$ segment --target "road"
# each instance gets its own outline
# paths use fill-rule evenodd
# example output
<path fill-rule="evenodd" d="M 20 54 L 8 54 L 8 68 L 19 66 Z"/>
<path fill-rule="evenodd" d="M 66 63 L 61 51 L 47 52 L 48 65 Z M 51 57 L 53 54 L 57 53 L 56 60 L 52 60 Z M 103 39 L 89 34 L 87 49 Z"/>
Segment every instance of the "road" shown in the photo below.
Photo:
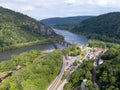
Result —
<path fill-rule="evenodd" d="M 57 89 L 58 90 L 63 90 L 65 84 L 68 83 L 69 80 L 71 75 L 74 71 L 76 71 L 77 68 L 83 63 L 81 59 L 81 62 L 71 70 L 71 71 L 62 83 Z M 86 60 L 89 53 L 87 47 L 86 50 L 87 53 L 83 59 L 84 60 L 85 58 Z"/>
<path fill-rule="evenodd" d="M 64 73 L 65 68 L 66 64 L 65 61 L 65 57 L 63 53 L 63 62 L 60 72 L 53 82 L 52 83 L 48 88 L 47 90 L 56 90 L 57 85 L 59 84 Z M 69 81 L 71 75 L 82 63 L 81 61 L 78 65 L 73 68 L 66 78 L 62 83 L 57 89 L 58 90 L 63 90 L 64 85 Z M 87 48 L 86 50 L 87 54 L 85 56 L 83 60 L 87 58 L 87 57 L 89 53 Z"/>
<path fill-rule="evenodd" d="M 78 65 L 73 68 L 70 72 L 62 83 L 57 89 L 58 90 L 63 90 L 65 84 L 68 83 L 69 80 L 71 75 L 82 63 L 82 60 Z M 87 48 L 86 46 L 85 51 L 86 49 L 86 54 L 83 59 L 84 60 L 85 59 L 89 59 L 88 56 L 91 55 L 91 52 L 88 46 Z M 93 78 L 94 83 L 96 80 L 96 64 L 94 64 Z M 97 52 L 99 52 L 98 50 Z"/>
<path fill-rule="evenodd" d="M 57 89 L 58 90 L 63 90 L 64 85 L 67 83 L 68 83 L 69 80 L 71 75 L 75 70 L 76 72 L 76 69 L 83 63 L 81 62 L 76 66 L 74 67 L 65 79 L 62 83 Z"/>
<path fill-rule="evenodd" d="M 55 79 L 47 89 L 48 90 L 55 90 L 58 84 L 59 84 L 64 73 L 66 63 L 65 62 L 65 56 L 63 54 L 63 61 L 61 69 L 59 73 Z"/>

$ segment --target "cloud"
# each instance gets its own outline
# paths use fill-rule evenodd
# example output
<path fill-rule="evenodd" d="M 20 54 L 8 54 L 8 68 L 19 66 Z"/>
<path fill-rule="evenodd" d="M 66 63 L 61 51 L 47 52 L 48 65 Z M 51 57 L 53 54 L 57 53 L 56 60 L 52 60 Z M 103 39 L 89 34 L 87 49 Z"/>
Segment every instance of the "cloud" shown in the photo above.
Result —
<path fill-rule="evenodd" d="M 87 0 L 89 1 L 85 1 L 87 4 L 87 2 L 89 3 L 88 4 L 101 6 L 106 6 L 104 7 L 109 6 L 113 6 L 114 7 L 119 6 L 120 8 L 119 2 L 120 4 L 120 0 Z M 80 1 L 81 0 L 79 0 L 79 1 Z"/>
<path fill-rule="evenodd" d="M 76 0 L 65 0 L 65 3 L 72 4 L 76 2 Z"/>
<path fill-rule="evenodd" d="M 34 7 L 30 6 L 23 6 L 25 7 L 19 7 L 21 8 L 17 11 L 25 12 L 32 11 L 34 10 Z"/>
<path fill-rule="evenodd" d="M 119 6 L 120 0 L 28 0 L 30 1 L 26 0 L 0 0 L 0 6 L 2 6 L 13 10 L 16 11 L 26 14 L 37 19 L 40 19 L 52 17 L 60 17 L 83 15 L 95 15 L 111 12 L 116 11 L 120 11 L 120 4 Z"/>

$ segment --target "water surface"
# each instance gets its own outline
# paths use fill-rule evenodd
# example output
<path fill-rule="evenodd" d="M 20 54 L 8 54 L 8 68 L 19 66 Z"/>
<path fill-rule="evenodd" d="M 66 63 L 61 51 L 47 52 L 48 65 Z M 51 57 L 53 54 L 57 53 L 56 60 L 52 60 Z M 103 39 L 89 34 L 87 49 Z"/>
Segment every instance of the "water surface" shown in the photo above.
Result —
<path fill-rule="evenodd" d="M 31 50 L 47 50 L 54 49 L 53 45 L 51 44 L 44 44 L 42 45 L 36 45 L 25 47 L 20 48 L 13 50 L 11 50 L 3 52 L 0 53 L 0 61 L 12 59 L 11 58 L 12 55 L 17 55 L 23 52 L 27 52 Z M 62 30 L 54 29 L 54 30 L 56 33 L 61 35 L 64 36 L 65 40 L 68 42 L 78 43 L 83 44 L 87 43 L 88 39 L 80 35 L 69 32 L 70 31 Z M 59 45 L 60 48 L 63 48 L 64 46 Z"/>
<path fill-rule="evenodd" d="M 86 44 L 88 41 L 89 40 L 85 37 L 81 35 L 77 34 L 64 30 L 62 30 L 54 29 L 54 30 L 56 33 L 61 35 L 65 37 L 63 38 L 68 42 L 73 43 Z"/>

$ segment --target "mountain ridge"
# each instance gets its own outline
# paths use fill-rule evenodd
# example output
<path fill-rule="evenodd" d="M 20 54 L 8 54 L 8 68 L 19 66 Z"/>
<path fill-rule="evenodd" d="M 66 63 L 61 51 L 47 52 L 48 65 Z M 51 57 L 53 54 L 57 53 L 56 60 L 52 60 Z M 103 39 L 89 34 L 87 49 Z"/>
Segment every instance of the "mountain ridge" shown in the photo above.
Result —
<path fill-rule="evenodd" d="M 50 26 L 61 24 L 72 23 L 74 23 L 81 22 L 81 21 L 91 17 L 94 17 L 92 16 L 73 16 L 69 17 L 61 17 L 49 18 L 41 20 L 40 21 Z"/>
<path fill-rule="evenodd" d="M 120 34 L 119 36 L 120 32 L 120 12 L 113 12 L 109 13 L 101 15 L 91 18 L 85 20 L 80 23 L 79 23 L 73 27 L 70 31 L 77 33 L 83 34 L 84 35 L 88 37 L 88 38 L 101 40 L 104 41 L 111 42 L 120 43 Z"/>
<path fill-rule="evenodd" d="M 17 12 L 1 7 L 0 8 L 0 51 L 3 51 L 7 49 L 11 49 L 12 47 L 17 45 L 18 44 L 22 44 L 34 41 L 42 40 L 42 41 L 49 38 L 49 36 L 54 35 L 55 35 L 55 32 L 48 26 L 47 26 L 44 24 L 26 15 L 20 14 L 22 13 Z"/>

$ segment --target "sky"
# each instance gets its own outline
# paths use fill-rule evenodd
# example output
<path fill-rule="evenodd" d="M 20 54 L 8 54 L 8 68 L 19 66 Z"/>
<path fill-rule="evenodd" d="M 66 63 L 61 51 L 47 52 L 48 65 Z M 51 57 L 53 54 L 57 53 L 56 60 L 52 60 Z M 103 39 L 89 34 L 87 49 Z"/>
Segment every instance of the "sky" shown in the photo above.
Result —
<path fill-rule="evenodd" d="M 11 9 L 15 11 L 23 13 L 36 19 L 39 20 L 47 18 L 56 17 L 62 17 L 75 16 L 79 16 L 94 15 L 94 16 L 106 13 L 112 12 L 116 12 L 120 11 L 120 0 L 0 0 L 0 6 Z"/>

